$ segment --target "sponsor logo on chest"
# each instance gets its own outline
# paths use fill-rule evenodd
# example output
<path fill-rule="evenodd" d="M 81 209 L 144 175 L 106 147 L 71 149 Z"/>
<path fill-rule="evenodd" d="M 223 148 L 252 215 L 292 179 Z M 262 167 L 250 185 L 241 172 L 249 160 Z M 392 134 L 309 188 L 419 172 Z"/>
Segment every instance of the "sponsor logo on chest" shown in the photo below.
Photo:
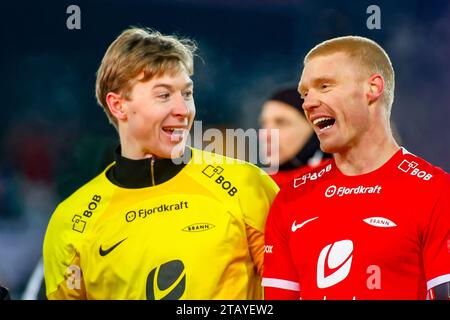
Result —
<path fill-rule="evenodd" d="M 362 220 L 364 221 L 364 222 L 372 226 L 386 228 L 392 227 L 396 227 L 397 225 L 397 224 L 390 220 L 386 218 L 382 217 L 370 217 Z"/>
<path fill-rule="evenodd" d="M 330 185 L 325 191 L 324 195 L 328 198 L 335 196 L 341 197 L 349 195 L 355 195 L 376 194 L 380 194 L 382 190 L 382 187 L 378 185 L 372 186 L 362 186 L 362 185 L 355 187 L 350 187 L 342 186 L 338 187 L 335 185 Z"/>
<path fill-rule="evenodd" d="M 197 223 L 186 226 L 182 230 L 182 231 L 189 232 L 198 232 L 207 231 L 212 229 L 215 228 L 215 225 L 208 223 Z"/>
<path fill-rule="evenodd" d="M 170 204 L 162 204 L 149 208 L 141 208 L 134 210 L 129 211 L 125 214 L 125 218 L 126 222 L 130 222 L 134 221 L 137 217 L 143 219 L 157 213 L 170 213 L 183 212 L 180 210 L 188 209 L 189 205 L 188 201 L 179 201 L 181 202 Z"/>

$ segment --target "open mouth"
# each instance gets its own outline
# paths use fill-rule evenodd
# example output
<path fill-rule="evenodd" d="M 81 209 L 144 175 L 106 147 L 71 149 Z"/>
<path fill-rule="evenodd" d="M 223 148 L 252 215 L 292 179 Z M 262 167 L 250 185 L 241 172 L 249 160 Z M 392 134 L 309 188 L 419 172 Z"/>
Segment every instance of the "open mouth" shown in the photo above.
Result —
<path fill-rule="evenodd" d="M 312 123 L 320 129 L 320 131 L 324 131 L 332 127 L 335 123 L 335 119 L 330 117 L 322 117 L 315 119 Z"/>
<path fill-rule="evenodd" d="M 182 140 L 183 136 L 184 136 L 185 128 L 166 127 L 163 127 L 162 129 L 166 134 L 170 135 L 171 141 L 173 141 L 177 142 L 181 140 Z"/>

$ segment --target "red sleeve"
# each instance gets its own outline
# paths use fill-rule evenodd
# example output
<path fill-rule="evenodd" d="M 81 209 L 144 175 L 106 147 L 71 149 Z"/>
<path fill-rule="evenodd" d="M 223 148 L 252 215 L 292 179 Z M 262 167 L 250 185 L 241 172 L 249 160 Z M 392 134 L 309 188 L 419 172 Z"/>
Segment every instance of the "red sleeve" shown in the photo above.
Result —
<path fill-rule="evenodd" d="M 265 299 L 270 300 L 287 299 L 298 299 L 300 289 L 297 275 L 290 255 L 289 244 L 290 226 L 287 226 L 285 216 L 289 213 L 287 207 L 285 193 L 282 189 L 274 200 L 267 219 L 265 233 L 265 244 L 264 267 L 262 284 L 265 290 Z"/>
<path fill-rule="evenodd" d="M 427 289 L 429 289 L 446 282 L 450 282 L 450 196 L 450 176 L 446 173 L 443 182 L 443 187 L 440 188 L 440 194 L 436 201 L 429 217 L 422 227 L 423 255 L 424 266 L 427 283 Z"/>

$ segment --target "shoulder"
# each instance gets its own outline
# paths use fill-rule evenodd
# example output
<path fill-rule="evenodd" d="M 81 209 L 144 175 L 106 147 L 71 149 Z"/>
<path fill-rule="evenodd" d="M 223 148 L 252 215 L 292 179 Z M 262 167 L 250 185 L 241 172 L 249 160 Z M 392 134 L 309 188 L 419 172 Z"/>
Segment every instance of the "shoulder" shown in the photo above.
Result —
<path fill-rule="evenodd" d="M 280 186 L 291 183 L 292 184 L 295 179 L 300 178 L 304 175 L 318 168 L 322 169 L 324 164 L 328 164 L 331 159 L 324 159 L 313 165 L 307 165 L 301 166 L 291 170 L 282 171 L 278 171 L 274 173 L 271 173 L 271 176 Z"/>
<path fill-rule="evenodd" d="M 266 172 L 254 165 L 245 161 L 203 151 L 197 149 L 193 149 L 193 157 L 190 165 L 189 174 L 199 183 L 205 188 L 212 192 L 227 203 L 227 206 L 236 206 L 236 214 L 241 214 L 246 224 L 258 230 L 262 231 L 267 213 L 273 200 L 280 189 L 275 182 Z"/>
<path fill-rule="evenodd" d="M 192 166 L 200 166 L 202 174 L 210 178 L 216 177 L 217 180 L 221 175 L 224 179 L 227 178 L 239 184 L 247 184 L 251 182 L 266 182 L 272 184 L 276 184 L 271 177 L 263 170 L 255 165 L 245 161 L 209 152 L 192 148 L 193 153 L 192 158 Z"/>
<path fill-rule="evenodd" d="M 312 192 L 320 185 L 327 182 L 327 180 L 333 177 L 333 172 L 335 168 L 335 164 L 332 158 L 324 161 L 319 165 L 314 167 L 306 167 L 288 182 L 282 185 L 279 193 L 277 197 L 281 200 L 286 203 L 294 201 L 297 201 L 297 198 L 303 195 L 309 194 Z"/>
<path fill-rule="evenodd" d="M 58 204 L 52 216 L 49 224 L 49 228 L 57 229 L 61 231 L 64 229 L 71 230 L 80 233 L 84 233 L 87 225 L 87 221 L 94 219 L 96 212 L 100 211 L 98 208 L 106 203 L 107 194 L 111 194 L 111 190 L 115 188 L 113 184 L 106 178 L 106 172 L 110 166 L 103 171 L 103 172 L 83 185 L 64 200 Z"/>
<path fill-rule="evenodd" d="M 58 205 L 57 209 L 63 209 L 68 207 L 72 207 L 82 203 L 90 202 L 95 194 L 98 194 L 106 189 L 114 187 L 114 185 L 108 180 L 106 176 L 106 172 L 110 166 L 104 171 L 80 187 Z"/>
<path fill-rule="evenodd" d="M 450 185 L 450 178 L 449 174 L 442 169 L 430 163 L 424 159 L 418 156 L 411 153 L 404 148 L 401 148 L 401 156 L 395 165 L 400 173 L 404 178 L 409 180 L 414 183 L 428 187 L 435 187 L 439 188 L 444 187 L 448 188 Z"/>
<path fill-rule="evenodd" d="M 325 161 L 320 165 L 313 168 L 308 168 L 295 177 L 289 184 L 286 184 L 285 189 L 289 190 L 292 192 L 294 192 L 311 187 L 317 184 L 321 183 L 326 180 L 331 176 L 334 169 L 335 169 L 335 162 L 331 159 L 326 161 Z"/>

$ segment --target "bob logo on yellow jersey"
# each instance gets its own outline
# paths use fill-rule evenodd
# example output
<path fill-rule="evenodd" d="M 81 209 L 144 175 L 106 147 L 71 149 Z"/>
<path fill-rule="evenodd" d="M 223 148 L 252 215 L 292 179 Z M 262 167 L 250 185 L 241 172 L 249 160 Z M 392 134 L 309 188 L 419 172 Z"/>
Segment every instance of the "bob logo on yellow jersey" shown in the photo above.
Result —
<path fill-rule="evenodd" d="M 101 200 L 101 195 L 94 195 L 92 198 L 89 202 L 86 209 L 82 214 L 82 215 L 75 214 L 72 219 L 73 224 L 72 229 L 73 230 L 78 232 L 83 233 L 87 222 L 86 218 L 90 218 L 93 214 L 97 208 Z"/>
<path fill-rule="evenodd" d="M 222 167 L 218 166 L 215 167 L 211 165 L 208 165 L 207 167 L 202 170 L 202 173 L 208 177 L 214 179 L 215 183 L 221 185 L 222 189 L 226 190 L 230 196 L 234 196 L 238 191 L 238 189 L 232 185 L 230 181 L 227 181 L 223 175 L 220 174 L 225 170 Z"/>
<path fill-rule="evenodd" d="M 185 227 L 185 228 L 182 229 L 182 231 L 191 232 L 198 232 L 207 231 L 212 229 L 215 228 L 215 225 L 207 223 L 196 223 Z"/>
<path fill-rule="evenodd" d="M 185 266 L 181 260 L 172 260 L 161 265 L 151 270 L 147 278 L 146 295 L 148 300 L 178 300 L 183 294 L 185 290 L 186 278 Z"/>

